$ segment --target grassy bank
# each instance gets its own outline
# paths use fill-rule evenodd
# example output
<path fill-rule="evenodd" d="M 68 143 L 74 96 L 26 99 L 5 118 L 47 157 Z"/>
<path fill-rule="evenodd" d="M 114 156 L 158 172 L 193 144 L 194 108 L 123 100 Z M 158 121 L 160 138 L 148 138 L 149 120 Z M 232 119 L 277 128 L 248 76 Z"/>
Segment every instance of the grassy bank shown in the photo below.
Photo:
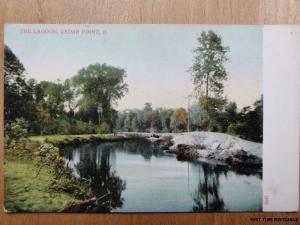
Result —
<path fill-rule="evenodd" d="M 5 196 L 5 209 L 10 212 L 23 212 L 29 211 L 40 212 L 57 211 L 64 207 L 68 202 L 76 200 L 71 195 L 63 192 L 60 192 L 49 189 L 49 183 L 51 182 L 52 176 L 47 169 L 42 169 L 38 177 L 36 177 L 37 170 L 31 161 L 23 160 L 16 160 L 6 159 L 4 166 L 4 172 L 5 180 L 4 184 Z"/>
<path fill-rule="evenodd" d="M 60 148 L 62 148 L 66 146 L 74 145 L 78 145 L 84 143 L 96 143 L 109 142 L 122 141 L 132 139 L 137 139 L 141 138 L 141 137 L 135 134 L 128 135 L 125 137 L 121 135 L 120 136 L 112 134 L 83 134 L 81 135 L 54 135 L 36 136 L 32 136 L 27 139 L 31 141 L 32 142 L 39 143 L 41 144 L 47 142 L 47 143 L 51 143 L 56 146 Z"/>
<path fill-rule="evenodd" d="M 4 184 L 5 198 L 5 207 L 8 212 L 48 212 L 59 211 L 72 202 L 77 202 L 84 199 L 86 197 L 79 197 L 78 193 L 86 193 L 89 195 L 82 186 L 66 177 L 62 180 L 55 180 L 62 189 L 55 190 L 50 188 L 51 184 L 55 178 L 50 171 L 53 170 L 54 162 L 44 167 L 36 178 L 36 176 L 38 169 L 34 162 L 37 156 L 36 154 L 39 150 L 39 147 L 45 143 L 51 143 L 59 148 L 68 145 L 77 145 L 83 143 L 113 141 L 121 141 L 125 139 L 131 139 L 109 134 L 87 134 L 83 135 L 58 135 L 32 136 L 23 140 L 23 144 L 18 144 L 14 143 L 5 149 L 4 168 L 4 176 L 5 180 Z"/>
<path fill-rule="evenodd" d="M 29 140 L 34 141 L 41 143 L 45 142 L 46 141 L 53 143 L 59 143 L 65 141 L 72 141 L 76 139 L 88 141 L 93 139 L 94 138 L 106 140 L 113 140 L 118 138 L 119 137 L 112 135 L 114 134 L 84 134 L 80 135 L 51 135 L 37 136 L 33 136 L 29 137 Z"/>

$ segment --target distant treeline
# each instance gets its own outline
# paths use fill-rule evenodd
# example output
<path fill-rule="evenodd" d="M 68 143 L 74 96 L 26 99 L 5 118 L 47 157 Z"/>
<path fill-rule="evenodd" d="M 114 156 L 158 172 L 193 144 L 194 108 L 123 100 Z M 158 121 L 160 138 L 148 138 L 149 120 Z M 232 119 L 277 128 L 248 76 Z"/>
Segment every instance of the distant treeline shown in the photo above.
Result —
<path fill-rule="evenodd" d="M 151 103 L 145 103 L 144 109 L 130 109 L 119 112 L 115 127 L 115 131 L 138 132 L 178 132 L 197 131 L 206 131 L 221 132 L 239 136 L 245 139 L 258 142 L 262 142 L 262 127 L 263 103 L 262 98 L 254 103 L 253 107 L 248 106 L 238 110 L 235 102 L 227 102 L 225 99 L 221 108 L 211 110 L 207 116 L 205 110 L 201 109 L 201 103 L 193 104 L 188 111 L 184 108 L 170 109 L 160 108 L 152 109 Z"/>

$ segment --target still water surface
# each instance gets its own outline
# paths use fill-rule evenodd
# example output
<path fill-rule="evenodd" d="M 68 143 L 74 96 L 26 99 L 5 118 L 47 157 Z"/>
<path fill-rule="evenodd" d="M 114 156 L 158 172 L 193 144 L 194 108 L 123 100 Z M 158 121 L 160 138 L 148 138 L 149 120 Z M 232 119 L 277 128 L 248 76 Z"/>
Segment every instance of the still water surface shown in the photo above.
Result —
<path fill-rule="evenodd" d="M 217 211 L 260 211 L 262 208 L 262 182 L 261 175 L 257 174 L 248 175 L 230 170 L 223 166 L 219 166 L 205 163 L 195 163 L 178 161 L 174 155 L 165 153 L 159 147 L 143 140 L 133 141 L 117 142 L 98 144 L 85 144 L 75 147 L 67 147 L 62 152 L 74 176 L 89 185 L 94 195 L 100 199 L 101 205 L 93 208 L 92 211 L 121 212 L 188 212 Z"/>

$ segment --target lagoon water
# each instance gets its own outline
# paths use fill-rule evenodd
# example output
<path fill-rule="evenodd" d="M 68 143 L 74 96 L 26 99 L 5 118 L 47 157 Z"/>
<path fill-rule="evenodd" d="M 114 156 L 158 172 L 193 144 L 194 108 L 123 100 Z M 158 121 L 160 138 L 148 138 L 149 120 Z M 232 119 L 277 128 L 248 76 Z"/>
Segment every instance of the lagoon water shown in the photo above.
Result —
<path fill-rule="evenodd" d="M 246 174 L 230 170 L 223 166 L 196 162 L 178 161 L 175 155 L 165 153 L 157 146 L 144 140 L 131 140 L 133 141 L 103 143 L 101 144 L 85 144 L 75 147 L 74 146 L 65 148 L 61 153 L 65 158 L 75 177 L 89 185 L 94 195 L 101 199 L 101 206 L 94 207 L 91 211 L 96 212 L 192 212 L 219 211 L 262 211 L 262 181 L 261 174 Z"/>

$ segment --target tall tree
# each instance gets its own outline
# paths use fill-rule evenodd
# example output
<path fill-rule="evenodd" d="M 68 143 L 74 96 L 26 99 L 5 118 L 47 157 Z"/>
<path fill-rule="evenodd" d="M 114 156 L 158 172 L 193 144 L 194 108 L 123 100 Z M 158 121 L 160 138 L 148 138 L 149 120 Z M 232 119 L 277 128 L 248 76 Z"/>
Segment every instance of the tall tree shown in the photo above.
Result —
<path fill-rule="evenodd" d="M 44 91 L 43 101 L 43 105 L 49 113 L 53 119 L 57 118 L 64 114 L 64 105 L 65 101 L 64 88 L 63 84 L 62 84 L 58 82 L 57 83 L 48 81 L 43 81 L 39 83 Z"/>
<path fill-rule="evenodd" d="M 130 114 L 128 113 L 124 114 L 127 116 L 125 116 L 124 125 L 124 130 L 128 132 L 131 131 L 131 121 Z"/>
<path fill-rule="evenodd" d="M 170 132 L 171 118 L 174 112 L 174 110 L 170 109 L 162 109 L 160 113 L 160 115 L 161 125 L 164 132 Z"/>
<path fill-rule="evenodd" d="M 193 104 L 189 109 L 190 120 L 191 126 L 191 130 L 198 130 L 200 126 L 201 120 L 201 109 L 199 105 L 200 104 Z"/>
<path fill-rule="evenodd" d="M 193 65 L 190 69 L 197 92 L 203 92 L 203 88 L 204 90 L 205 96 L 207 99 L 210 95 L 218 97 L 223 93 L 224 86 L 223 83 L 227 78 L 227 73 L 224 64 L 228 59 L 226 55 L 230 48 L 224 46 L 222 42 L 222 38 L 213 31 L 209 30 L 211 31 L 206 32 L 202 32 L 200 36 L 197 40 L 198 42 L 198 47 L 194 50 L 195 56 Z"/>
<path fill-rule="evenodd" d="M 186 130 L 187 122 L 188 118 L 188 114 L 186 110 L 183 108 L 179 108 L 177 109 L 176 109 L 171 118 L 171 125 L 175 130 L 176 133 L 177 131 L 177 129 L 182 130 Z"/>
<path fill-rule="evenodd" d="M 25 69 L 23 65 L 18 58 L 9 47 L 5 45 L 4 48 L 4 100 L 5 98 L 4 105 L 4 118 L 5 124 L 10 121 L 14 121 L 18 118 L 23 118 L 28 121 L 31 121 L 35 119 L 34 113 L 35 111 L 32 86 L 27 84 L 24 74 L 25 73 Z"/>
<path fill-rule="evenodd" d="M 150 112 L 154 109 L 152 109 L 152 104 L 148 102 L 144 104 L 144 106 L 143 111 L 146 112 Z"/>
<path fill-rule="evenodd" d="M 263 140 L 263 99 L 261 96 L 261 99 L 256 101 L 253 105 L 254 106 L 254 110 L 252 110 L 250 106 L 246 107 L 243 108 L 239 114 L 239 120 L 237 125 L 235 129 L 235 131 L 241 138 L 252 141 L 258 142 L 262 142 Z"/>
<path fill-rule="evenodd" d="M 75 109 L 76 109 L 78 105 L 76 101 L 76 92 L 75 88 L 72 84 L 72 81 L 70 79 L 66 79 L 64 82 L 63 87 L 64 96 L 66 103 L 67 108 L 68 106 L 68 114 L 69 118 L 73 118 L 74 117 Z"/>
<path fill-rule="evenodd" d="M 97 63 L 89 66 L 80 70 L 73 78 L 74 85 L 77 87 L 81 96 L 81 106 L 85 105 L 85 108 L 92 110 L 93 117 L 94 123 L 99 124 L 105 122 L 110 125 L 111 130 L 113 128 L 112 113 L 114 113 L 113 108 L 113 104 L 117 102 L 117 100 L 124 96 L 127 91 L 127 85 L 124 81 L 126 74 L 125 70 L 104 64 Z"/>

